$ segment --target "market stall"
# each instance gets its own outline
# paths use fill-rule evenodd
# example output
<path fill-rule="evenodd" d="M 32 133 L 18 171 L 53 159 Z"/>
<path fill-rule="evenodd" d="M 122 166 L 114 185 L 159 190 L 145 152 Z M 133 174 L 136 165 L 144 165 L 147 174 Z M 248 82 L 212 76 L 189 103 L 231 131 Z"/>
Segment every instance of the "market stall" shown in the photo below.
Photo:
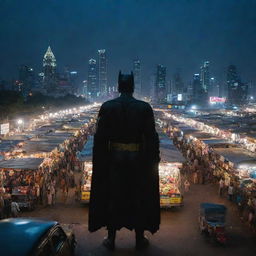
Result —
<path fill-rule="evenodd" d="M 166 208 L 177 206 L 183 206 L 183 198 L 180 190 L 181 188 L 181 179 L 180 170 L 185 160 L 181 153 L 177 150 L 172 141 L 163 133 L 159 130 L 160 148 L 160 153 L 161 161 L 159 165 L 160 190 L 160 203 L 161 207 Z"/>
<path fill-rule="evenodd" d="M 23 159 L 14 159 L 2 161 L 0 163 L 0 188 L 3 193 L 8 194 L 12 197 L 12 200 L 18 200 L 19 205 L 23 208 L 28 207 L 31 211 L 34 207 L 34 203 L 40 199 L 45 193 L 45 186 L 47 182 L 48 177 L 48 173 L 44 172 L 44 171 L 41 167 L 44 159 L 40 158 L 25 158 Z"/>
<path fill-rule="evenodd" d="M 89 136 L 87 141 L 84 147 L 81 152 L 78 153 L 77 156 L 81 166 L 82 171 L 81 186 L 81 202 L 84 203 L 88 203 L 90 198 L 91 183 L 92 171 L 92 156 L 93 140 L 93 136 Z"/>
<path fill-rule="evenodd" d="M 161 132 L 159 133 L 160 141 L 160 151 L 161 161 L 159 165 L 160 189 L 160 199 L 161 207 L 167 207 L 180 206 L 183 204 L 182 197 L 180 189 L 181 183 L 180 169 L 182 168 L 182 164 L 185 160 L 181 154 L 176 148 L 173 144 L 171 140 L 164 134 Z M 82 151 L 78 154 L 78 158 L 81 163 L 82 171 L 83 171 L 81 185 L 81 202 L 88 203 L 90 198 L 91 181 L 92 171 L 92 156 L 93 138 L 94 137 L 90 136 L 87 142 Z"/>

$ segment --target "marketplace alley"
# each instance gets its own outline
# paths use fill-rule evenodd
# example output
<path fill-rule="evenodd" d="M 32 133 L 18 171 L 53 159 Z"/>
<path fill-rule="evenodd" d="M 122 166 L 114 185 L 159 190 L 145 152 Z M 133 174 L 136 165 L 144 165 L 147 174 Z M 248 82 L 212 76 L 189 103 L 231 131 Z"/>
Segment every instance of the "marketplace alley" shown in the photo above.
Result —
<path fill-rule="evenodd" d="M 22 216 L 38 217 L 49 219 L 53 219 L 65 224 L 72 224 L 78 243 L 75 256 L 87 256 L 114 255 L 118 256 L 139 255 L 148 255 L 157 256 L 155 255 L 196 256 L 204 255 L 211 256 L 228 256 L 226 255 L 239 256 L 243 255 L 250 256 L 255 255 L 256 245 L 256 235 L 248 228 L 248 224 L 243 222 L 239 219 L 236 207 L 225 198 L 218 197 L 218 187 L 212 184 L 198 185 L 191 185 L 190 191 L 184 193 L 184 206 L 180 209 L 162 210 L 161 215 L 161 224 L 159 232 L 154 235 L 147 234 L 150 240 L 150 246 L 146 251 L 140 252 L 136 252 L 134 248 L 134 233 L 123 229 L 117 235 L 116 248 L 116 252 L 108 252 L 102 245 L 102 240 L 106 233 L 103 229 L 98 232 L 93 233 L 89 233 L 87 224 L 88 220 L 88 206 L 74 201 L 74 189 L 70 189 L 67 200 L 63 202 L 60 197 L 55 206 L 38 209 L 32 212 L 24 212 Z M 226 205 L 228 209 L 227 220 L 227 226 L 228 242 L 226 246 L 220 246 L 211 242 L 205 237 L 200 234 L 198 222 L 199 203 L 206 202 L 221 203 Z"/>

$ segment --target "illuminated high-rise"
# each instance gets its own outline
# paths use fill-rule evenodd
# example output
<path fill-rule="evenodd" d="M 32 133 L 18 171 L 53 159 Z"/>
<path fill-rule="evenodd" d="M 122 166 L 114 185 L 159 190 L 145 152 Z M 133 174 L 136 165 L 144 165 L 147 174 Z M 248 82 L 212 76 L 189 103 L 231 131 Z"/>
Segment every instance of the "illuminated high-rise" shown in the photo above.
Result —
<path fill-rule="evenodd" d="M 19 68 L 19 78 L 20 88 L 23 95 L 26 96 L 30 93 L 33 88 L 35 84 L 35 76 L 33 68 L 29 67 L 25 65 L 21 65 Z"/>
<path fill-rule="evenodd" d="M 99 95 L 100 94 L 98 85 L 97 80 L 97 71 L 96 60 L 94 59 L 90 59 L 88 64 L 88 77 L 87 81 L 88 89 L 88 95 L 93 99 L 97 98 Z"/>
<path fill-rule="evenodd" d="M 174 74 L 172 84 L 172 88 L 171 93 L 174 95 L 183 94 L 184 92 L 184 84 L 183 82 L 179 71 L 178 71 Z"/>
<path fill-rule="evenodd" d="M 194 101 L 197 101 L 201 96 L 201 92 L 202 90 L 200 80 L 200 74 L 195 74 L 193 75 L 192 90 L 192 97 Z"/>
<path fill-rule="evenodd" d="M 192 102 L 196 104 L 203 105 L 207 103 L 207 93 L 203 87 L 202 83 L 200 78 L 201 78 L 200 74 L 195 74 L 193 75 L 192 90 Z"/>
<path fill-rule="evenodd" d="M 201 67 L 200 80 L 202 87 L 205 92 L 207 92 L 210 86 L 210 76 L 209 67 L 210 63 L 209 61 L 205 61 Z"/>
<path fill-rule="evenodd" d="M 163 67 L 165 66 L 158 64 L 160 65 L 157 65 L 156 79 L 155 82 L 155 94 L 154 92 L 155 97 L 155 101 L 159 103 L 167 101 L 166 100 L 166 67 Z"/>
<path fill-rule="evenodd" d="M 101 97 L 106 95 L 108 91 L 107 76 L 107 64 L 106 51 L 105 49 L 102 49 L 98 50 L 98 56 L 99 68 L 98 72 L 99 78 L 99 89 Z"/>
<path fill-rule="evenodd" d="M 56 59 L 52 51 L 50 46 L 49 46 L 44 56 L 43 61 L 43 83 L 44 87 L 49 94 L 55 90 L 56 90 L 57 82 L 56 68 L 57 64 L 56 63 Z"/>
<path fill-rule="evenodd" d="M 141 95 L 142 90 L 141 79 L 141 64 L 140 60 L 136 59 L 135 61 L 134 59 L 133 65 L 134 81 L 135 89 L 134 94 L 135 92 L 135 97 L 140 97 Z"/>
<path fill-rule="evenodd" d="M 248 91 L 248 87 L 247 84 L 241 82 L 241 81 L 238 75 L 237 70 L 235 65 L 230 65 L 227 70 L 227 83 L 228 95 L 227 99 L 229 104 L 236 104 L 241 105 L 239 104 L 244 104 L 246 100 Z"/>

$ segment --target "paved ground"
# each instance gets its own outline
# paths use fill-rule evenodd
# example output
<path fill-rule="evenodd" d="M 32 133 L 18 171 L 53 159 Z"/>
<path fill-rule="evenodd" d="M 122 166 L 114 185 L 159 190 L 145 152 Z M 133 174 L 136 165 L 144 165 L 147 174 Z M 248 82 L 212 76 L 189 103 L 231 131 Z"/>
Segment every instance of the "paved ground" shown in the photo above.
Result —
<path fill-rule="evenodd" d="M 134 233 L 124 230 L 118 232 L 115 252 L 108 252 L 101 244 L 102 240 L 106 233 L 105 229 L 91 234 L 87 231 L 88 207 L 79 203 L 74 202 L 73 197 L 73 191 L 70 191 L 68 198 L 62 201 L 60 195 L 58 202 L 54 207 L 39 209 L 33 212 L 25 212 L 23 216 L 41 217 L 56 220 L 62 223 L 72 223 L 72 225 L 78 241 L 78 245 L 76 251 L 77 256 L 122 255 L 122 256 L 135 255 L 157 255 L 198 256 L 202 255 L 213 256 L 225 256 L 229 255 L 236 256 L 252 256 L 256 255 L 256 235 L 250 231 L 247 224 L 240 221 L 236 209 L 226 200 L 217 196 L 217 188 L 213 185 L 193 185 L 190 190 L 185 196 L 185 205 L 182 209 L 162 210 L 162 221 L 160 231 L 154 236 L 147 234 L 150 239 L 151 243 L 150 247 L 143 252 L 136 252 L 134 249 Z M 212 243 L 200 234 L 198 227 L 198 207 L 201 202 L 207 202 L 224 203 L 228 208 L 227 225 L 227 229 L 229 240 L 228 244 L 224 247 Z"/>

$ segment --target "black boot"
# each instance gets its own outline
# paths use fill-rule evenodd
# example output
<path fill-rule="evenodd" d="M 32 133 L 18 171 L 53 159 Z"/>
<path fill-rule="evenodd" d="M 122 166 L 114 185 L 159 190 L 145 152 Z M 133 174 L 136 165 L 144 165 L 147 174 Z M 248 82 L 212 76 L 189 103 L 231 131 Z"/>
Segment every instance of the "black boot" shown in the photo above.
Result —
<path fill-rule="evenodd" d="M 105 239 L 104 237 L 103 244 L 108 250 L 109 250 L 113 251 L 115 248 L 115 244 L 116 230 L 112 229 L 108 229 L 108 235 Z"/>
<path fill-rule="evenodd" d="M 138 250 L 142 250 L 148 247 L 149 245 L 149 241 L 145 235 L 144 237 L 144 231 L 139 229 L 137 229 L 135 230 L 136 236 L 136 249 Z"/>

